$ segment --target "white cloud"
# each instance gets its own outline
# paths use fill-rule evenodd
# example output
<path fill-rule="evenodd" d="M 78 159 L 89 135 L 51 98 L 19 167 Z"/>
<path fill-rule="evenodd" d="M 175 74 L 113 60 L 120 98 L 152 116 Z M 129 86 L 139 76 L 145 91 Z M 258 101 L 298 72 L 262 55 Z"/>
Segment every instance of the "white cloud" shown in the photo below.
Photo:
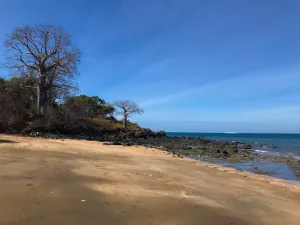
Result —
<path fill-rule="evenodd" d="M 300 66 L 293 66 L 289 68 L 276 68 L 276 69 L 241 75 L 222 80 L 207 84 L 195 86 L 178 92 L 171 93 L 167 95 L 154 98 L 146 100 L 140 104 L 144 107 L 149 107 L 193 96 L 196 96 L 200 98 L 212 98 L 212 101 L 214 98 L 235 99 L 239 99 L 253 95 L 261 94 L 262 95 L 269 92 L 273 92 L 282 90 L 286 88 L 300 87 L 300 82 L 298 82 L 300 75 Z"/>

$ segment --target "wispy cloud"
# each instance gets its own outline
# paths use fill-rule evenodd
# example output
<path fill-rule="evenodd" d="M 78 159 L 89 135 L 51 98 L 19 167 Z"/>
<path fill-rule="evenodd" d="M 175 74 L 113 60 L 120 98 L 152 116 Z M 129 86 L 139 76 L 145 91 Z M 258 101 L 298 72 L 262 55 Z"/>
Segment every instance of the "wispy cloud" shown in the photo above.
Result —
<path fill-rule="evenodd" d="M 234 111 L 229 113 L 219 112 L 219 115 L 212 115 L 200 116 L 201 114 L 197 116 L 185 116 L 191 120 L 178 120 L 168 119 L 168 117 L 164 117 L 164 119 L 158 120 L 151 120 L 151 121 L 139 119 L 138 122 L 143 126 L 149 127 L 156 130 L 178 131 L 193 132 L 225 132 L 229 131 L 240 132 L 290 132 L 295 133 L 299 132 L 300 120 L 300 105 L 289 105 L 291 106 L 273 107 L 260 109 L 256 109 L 240 111 Z"/>
<path fill-rule="evenodd" d="M 240 99 L 254 95 L 261 95 L 262 98 L 264 94 L 270 92 L 274 92 L 279 91 L 283 89 L 290 88 L 300 87 L 300 83 L 296 81 L 300 78 L 300 68 L 297 64 L 297 66 L 292 66 L 288 68 L 278 68 L 270 70 L 245 74 L 240 74 L 236 76 L 222 80 L 220 80 L 202 85 L 193 86 L 177 92 L 170 93 L 166 95 L 149 99 L 140 104 L 144 107 L 151 107 L 160 104 L 162 104 L 189 97 L 196 96 L 200 98 L 223 98 Z"/>

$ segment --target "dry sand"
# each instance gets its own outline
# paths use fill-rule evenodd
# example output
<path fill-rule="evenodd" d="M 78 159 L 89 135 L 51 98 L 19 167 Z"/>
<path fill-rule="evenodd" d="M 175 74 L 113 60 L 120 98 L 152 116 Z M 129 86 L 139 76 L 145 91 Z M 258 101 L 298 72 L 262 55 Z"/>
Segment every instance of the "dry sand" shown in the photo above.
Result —
<path fill-rule="evenodd" d="M 60 224 L 69 225 L 94 225 L 98 224 L 121 225 L 153 225 L 157 224 L 168 225 L 188 225 L 192 224 L 217 225 L 256 225 L 265 224 L 300 225 L 300 195 L 299 186 L 291 185 L 281 181 L 239 172 L 230 169 L 226 169 L 186 159 L 175 158 L 168 154 L 161 151 L 139 147 L 105 146 L 97 142 L 65 140 L 47 140 L 0 135 L 0 224 L 56 225 Z"/>

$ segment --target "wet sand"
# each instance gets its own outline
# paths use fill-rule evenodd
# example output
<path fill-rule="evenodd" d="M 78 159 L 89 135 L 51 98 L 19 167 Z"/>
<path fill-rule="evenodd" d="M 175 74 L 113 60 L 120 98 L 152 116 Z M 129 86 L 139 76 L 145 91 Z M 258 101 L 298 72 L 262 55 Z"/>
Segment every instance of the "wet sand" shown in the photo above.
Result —
<path fill-rule="evenodd" d="M 252 174 L 239 172 L 233 169 L 220 167 L 185 159 L 176 158 L 169 154 L 162 151 L 140 147 L 106 146 L 98 142 L 66 140 L 49 140 L 0 135 L 0 224 L 23 224 L 42 225 L 53 224 L 92 225 L 97 224 L 124 225 L 154 225 L 159 224 L 168 225 L 203 224 L 207 225 L 238 224 L 252 225 L 267 224 L 275 224 L 298 225 L 300 220 L 300 190 L 299 185 L 293 185 L 283 181 Z"/>

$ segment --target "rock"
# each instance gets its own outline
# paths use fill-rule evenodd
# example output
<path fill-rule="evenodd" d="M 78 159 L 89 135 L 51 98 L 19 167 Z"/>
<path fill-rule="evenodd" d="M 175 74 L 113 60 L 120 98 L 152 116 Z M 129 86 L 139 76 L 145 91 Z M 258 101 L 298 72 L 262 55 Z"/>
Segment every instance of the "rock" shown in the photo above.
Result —
<path fill-rule="evenodd" d="M 140 138 L 145 136 L 145 135 L 142 131 L 138 131 L 136 132 L 135 133 L 135 137 Z"/>
<path fill-rule="evenodd" d="M 132 146 L 134 144 L 130 143 L 122 143 L 123 146 Z"/>
<path fill-rule="evenodd" d="M 39 132 L 31 132 L 29 135 L 29 136 L 34 137 L 42 137 L 43 135 L 43 133 Z"/>
<path fill-rule="evenodd" d="M 264 171 L 256 167 L 254 167 L 254 171 L 253 171 L 255 174 L 268 175 L 270 176 L 275 174 L 275 172 Z"/>
<path fill-rule="evenodd" d="M 25 128 L 21 131 L 20 135 L 27 135 L 31 133 L 32 131 L 31 127 L 27 127 Z"/>
<path fill-rule="evenodd" d="M 252 146 L 248 144 L 242 144 L 242 148 L 245 149 L 252 149 Z"/>
<path fill-rule="evenodd" d="M 224 149 L 223 154 L 224 156 L 228 156 L 228 152 L 225 150 Z"/>
<path fill-rule="evenodd" d="M 158 133 L 157 131 L 157 136 L 160 137 L 165 137 L 166 135 L 167 134 L 163 131 L 159 131 Z"/>

